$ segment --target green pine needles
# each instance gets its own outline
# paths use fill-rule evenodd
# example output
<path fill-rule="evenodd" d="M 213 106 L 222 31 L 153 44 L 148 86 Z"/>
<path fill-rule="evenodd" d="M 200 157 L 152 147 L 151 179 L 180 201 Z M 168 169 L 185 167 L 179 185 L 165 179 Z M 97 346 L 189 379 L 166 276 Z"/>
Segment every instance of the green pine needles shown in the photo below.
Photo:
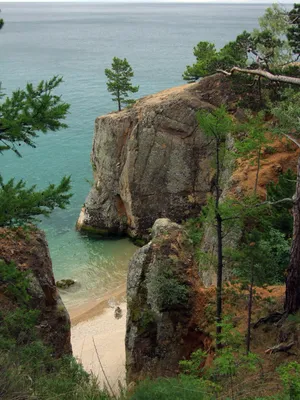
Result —
<path fill-rule="evenodd" d="M 48 217 L 56 206 L 64 210 L 72 195 L 69 192 L 71 188 L 71 182 L 70 177 L 63 177 L 61 181 L 58 185 L 51 184 L 43 190 L 39 191 L 36 191 L 36 185 L 32 186 L 28 188 L 23 180 L 16 182 L 12 179 L 5 183 L 0 175 L 0 226 L 14 226 L 37 221 L 37 217 L 42 215 Z"/>
<path fill-rule="evenodd" d="M 299 57 L 300 49 L 300 3 L 296 3 L 291 11 L 290 10 L 289 16 L 290 26 L 288 30 L 287 37 L 294 54 Z"/>
<path fill-rule="evenodd" d="M 62 82 L 62 77 L 55 76 L 48 81 L 42 81 L 35 87 L 30 83 L 27 84 L 25 90 L 19 89 L 13 92 L 11 97 L 6 97 L 2 104 L 0 104 L 0 152 L 8 149 L 13 150 L 18 156 L 22 156 L 17 148 L 23 143 L 35 148 L 34 138 L 38 137 L 38 132 L 45 133 L 49 131 L 55 131 L 67 127 L 64 121 L 68 112 L 70 105 L 62 101 L 60 96 L 53 94 L 53 90 L 57 88 Z"/>
<path fill-rule="evenodd" d="M 0 127 L 0 153 L 10 149 L 21 158 L 20 147 L 23 144 L 36 148 L 35 140 L 40 132 L 44 133 L 68 127 L 64 121 L 67 115 L 70 105 L 62 101 L 60 96 L 52 92 L 63 82 L 61 77 L 55 76 L 48 81 L 42 81 L 35 87 L 30 83 L 26 84 L 26 90 L 18 89 L 9 97 L 0 92 Z M 20 225 L 36 221 L 39 215 L 48 216 L 57 207 L 64 209 L 72 196 L 69 192 L 71 187 L 70 178 L 65 176 L 58 185 L 51 184 L 43 190 L 37 191 L 36 186 L 26 187 L 26 183 L 22 180 L 16 182 L 12 179 L 5 183 L 0 174 L 0 227 Z"/>
<path fill-rule="evenodd" d="M 221 50 L 217 51 L 214 44 L 209 42 L 199 42 L 194 48 L 194 55 L 196 58 L 196 63 L 191 66 L 187 66 L 185 71 L 183 74 L 183 79 L 192 82 L 202 77 L 214 74 L 219 69 L 230 69 L 235 66 L 244 67 L 247 65 L 247 49 L 249 45 L 250 38 L 250 34 L 244 31 L 241 35 L 237 36 L 236 40 L 228 43 Z"/>
<path fill-rule="evenodd" d="M 118 102 L 118 110 L 121 111 L 123 105 L 128 105 L 133 104 L 134 100 L 128 98 L 130 93 L 135 93 L 139 91 L 139 86 L 132 86 L 131 79 L 134 75 L 132 68 L 128 62 L 126 58 L 122 59 L 114 56 L 112 64 L 111 69 L 105 69 L 105 74 L 108 79 L 107 86 L 107 90 L 113 95 L 112 101 Z"/>

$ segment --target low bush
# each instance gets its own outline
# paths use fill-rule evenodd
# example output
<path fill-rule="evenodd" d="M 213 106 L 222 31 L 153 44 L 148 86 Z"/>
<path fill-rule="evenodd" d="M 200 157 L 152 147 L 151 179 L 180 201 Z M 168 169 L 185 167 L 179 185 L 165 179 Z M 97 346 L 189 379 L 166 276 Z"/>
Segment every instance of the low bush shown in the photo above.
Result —
<path fill-rule="evenodd" d="M 0 314 L 0 400 L 50 400 L 59 398 L 61 400 L 110 400 L 109 394 L 99 388 L 96 378 L 84 371 L 83 367 L 71 356 L 66 356 L 59 359 L 54 358 L 51 347 L 46 345 L 39 339 L 36 327 L 39 316 L 39 311 L 30 308 L 30 298 L 27 291 L 29 285 L 28 274 L 18 271 L 14 264 L 7 265 L 1 261 L 0 268 L 0 280 L 8 296 L 13 298 L 15 306 L 13 310 L 2 310 Z"/>
<path fill-rule="evenodd" d="M 206 387 L 204 382 L 200 379 L 187 376 L 181 376 L 178 378 L 162 378 L 154 380 L 145 380 L 139 384 L 130 400 L 201 400 L 212 400 L 215 398 L 210 392 L 209 388 Z"/>

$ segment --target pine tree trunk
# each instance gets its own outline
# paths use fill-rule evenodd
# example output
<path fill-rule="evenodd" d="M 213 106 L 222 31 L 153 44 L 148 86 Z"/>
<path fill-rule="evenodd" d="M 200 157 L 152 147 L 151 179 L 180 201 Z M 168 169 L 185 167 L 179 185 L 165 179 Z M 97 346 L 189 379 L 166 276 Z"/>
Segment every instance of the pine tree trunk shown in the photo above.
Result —
<path fill-rule="evenodd" d="M 262 102 L 263 104 L 262 97 L 262 90 L 261 81 L 261 77 L 259 77 L 258 80 L 259 93 L 260 105 L 262 108 Z"/>
<path fill-rule="evenodd" d="M 215 211 L 215 215 L 217 226 L 217 255 L 218 259 L 217 276 L 217 285 L 216 308 L 216 320 L 217 324 L 216 331 L 216 345 L 218 349 L 221 348 L 221 344 L 219 338 L 222 330 L 220 325 L 219 325 L 222 321 L 222 285 L 223 263 L 223 259 L 222 236 L 222 218 L 220 214 L 219 205 L 220 198 L 221 194 L 220 185 L 220 153 L 219 155 L 220 148 L 220 144 L 217 139 L 216 148 L 216 192 Z"/>
<path fill-rule="evenodd" d="M 260 169 L 261 150 L 261 148 L 259 148 L 257 156 L 257 169 L 255 182 L 254 191 L 254 195 L 256 195 L 257 191 L 258 182 Z"/>
<path fill-rule="evenodd" d="M 293 208 L 293 237 L 291 250 L 290 263 L 288 269 L 286 283 L 286 292 L 285 307 L 285 311 L 289 314 L 297 312 L 300 308 L 300 156 L 298 160 L 297 173 L 297 178 L 296 191 Z"/>
<path fill-rule="evenodd" d="M 251 268 L 251 280 L 249 289 L 249 293 L 248 312 L 247 333 L 246 348 L 246 354 L 248 355 L 250 351 L 251 335 L 251 324 L 252 314 L 253 294 L 253 288 L 254 276 L 253 265 Z"/>
<path fill-rule="evenodd" d="M 118 88 L 117 92 L 117 96 L 118 106 L 118 110 L 121 111 L 121 105 L 120 96 L 120 92 Z"/>
<path fill-rule="evenodd" d="M 219 325 L 222 321 L 222 284 L 223 266 L 223 262 L 222 255 L 223 257 L 222 242 L 222 221 L 221 217 L 218 213 L 216 217 L 217 223 L 217 244 L 218 250 L 217 252 L 218 256 L 217 279 L 217 299 L 216 304 L 217 302 L 216 319 L 217 324 L 216 331 L 216 338 L 217 348 L 221 348 L 221 344 L 219 340 L 220 335 L 222 330 L 220 325 Z"/>

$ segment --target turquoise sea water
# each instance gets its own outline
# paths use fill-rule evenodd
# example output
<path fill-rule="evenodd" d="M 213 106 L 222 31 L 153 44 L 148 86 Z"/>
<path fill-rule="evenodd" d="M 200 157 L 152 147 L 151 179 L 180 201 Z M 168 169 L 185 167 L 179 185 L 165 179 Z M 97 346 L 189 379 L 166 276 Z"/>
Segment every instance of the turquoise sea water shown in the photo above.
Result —
<path fill-rule="evenodd" d="M 117 285 L 124 279 L 128 260 L 134 251 L 134 247 L 127 239 L 106 241 L 93 240 L 80 236 L 74 228 L 81 207 L 89 190 L 88 180 L 92 179 L 89 157 L 92 144 L 93 127 L 95 118 L 116 108 L 106 90 L 104 69 L 109 67 L 113 56 L 126 57 L 135 71 L 134 83 L 140 85 L 139 97 L 183 83 L 181 77 L 186 65 L 193 62 L 192 48 L 201 40 L 213 41 L 219 48 L 245 29 L 250 30 L 257 26 L 257 18 L 262 15 L 267 5 L 235 4 L 167 4 L 83 3 L 1 3 L 1 17 L 5 19 L 5 26 L 0 35 L 0 78 L 6 93 L 25 85 L 27 81 L 37 82 L 42 79 L 47 79 L 56 74 L 64 76 L 64 82 L 58 91 L 72 107 L 67 120 L 69 128 L 60 132 L 40 137 L 37 141 L 38 149 L 21 148 L 23 158 L 19 159 L 8 152 L 0 158 L 0 169 L 5 178 L 15 177 L 24 179 L 30 184 L 35 184 L 41 188 L 50 183 L 57 183 L 63 175 L 71 175 L 74 195 L 67 210 L 56 210 L 49 219 L 43 221 L 41 227 L 46 231 L 56 278 L 72 277 L 79 280 L 82 284 L 79 293 L 69 296 L 67 301 L 73 304 L 89 297 L 101 296 L 104 291 Z"/>

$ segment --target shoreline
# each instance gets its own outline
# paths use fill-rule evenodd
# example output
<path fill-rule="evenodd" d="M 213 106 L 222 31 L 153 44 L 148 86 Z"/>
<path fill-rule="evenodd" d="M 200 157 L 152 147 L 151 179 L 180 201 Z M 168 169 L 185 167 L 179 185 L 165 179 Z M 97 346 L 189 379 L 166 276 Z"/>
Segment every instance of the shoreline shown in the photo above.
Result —
<path fill-rule="evenodd" d="M 73 327 L 80 323 L 88 321 L 104 313 L 107 309 L 111 308 L 115 308 L 115 306 L 110 306 L 109 301 L 115 302 L 117 307 L 117 303 L 126 303 L 126 282 L 123 282 L 122 284 L 111 290 L 107 292 L 98 299 L 91 299 L 87 302 L 81 305 L 77 306 L 72 306 L 69 308 L 67 307 L 70 316 L 71 322 L 71 326 Z"/>

